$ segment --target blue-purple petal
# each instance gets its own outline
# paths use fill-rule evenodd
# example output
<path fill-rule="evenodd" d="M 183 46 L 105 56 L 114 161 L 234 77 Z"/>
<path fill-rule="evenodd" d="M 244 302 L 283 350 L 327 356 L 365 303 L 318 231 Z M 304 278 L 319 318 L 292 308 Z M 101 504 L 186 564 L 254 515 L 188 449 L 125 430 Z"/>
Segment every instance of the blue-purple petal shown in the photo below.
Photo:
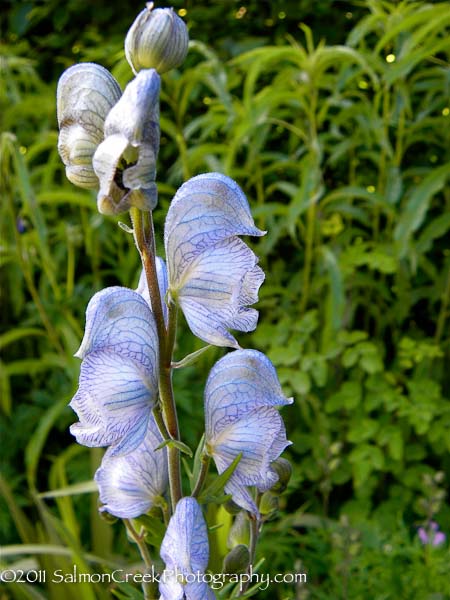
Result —
<path fill-rule="evenodd" d="M 198 572 L 204 572 L 208 565 L 209 549 L 206 524 L 199 504 L 193 497 L 184 497 L 178 502 L 175 512 L 171 518 L 161 546 L 160 555 L 168 568 L 175 569 L 184 574 Z"/>
<path fill-rule="evenodd" d="M 210 344 L 239 348 L 238 344 L 228 330 L 251 331 L 256 327 L 258 312 L 247 306 L 257 301 L 259 288 L 264 279 L 264 274 L 257 265 L 258 259 L 246 244 L 239 239 L 237 235 L 250 235 L 259 236 L 265 234 L 255 226 L 246 197 L 235 182 L 226 176 L 216 173 L 209 173 L 192 178 L 179 189 L 168 211 L 165 227 L 165 245 L 169 279 L 169 291 L 171 298 L 179 304 L 193 333 Z"/>
<path fill-rule="evenodd" d="M 269 359 L 261 352 L 249 349 L 230 352 L 218 361 L 211 370 L 205 388 L 205 405 L 206 435 L 207 439 L 217 434 L 227 424 L 236 420 L 246 413 L 258 407 L 265 406 L 280 406 L 291 404 L 293 399 L 284 396 L 275 368 Z"/>
<path fill-rule="evenodd" d="M 140 295 L 126 288 L 112 287 L 95 294 L 88 305 L 85 336 L 77 355 L 83 359 L 80 375 L 79 388 L 70 405 L 81 420 L 70 428 L 79 443 L 89 446 L 112 446 L 111 454 L 121 454 L 130 452 L 140 444 L 145 436 L 152 407 L 156 400 L 158 389 L 157 371 L 158 359 L 158 341 L 154 317 L 148 305 Z"/>
<path fill-rule="evenodd" d="M 101 466 L 94 475 L 99 487 L 100 500 L 103 504 L 101 511 L 106 511 L 120 518 L 135 518 L 147 512 L 154 504 L 156 499 L 165 493 L 168 483 L 167 453 L 165 448 L 155 450 L 163 440 L 153 418 L 150 418 L 146 435 L 143 441 L 134 451 L 122 456 L 115 456 L 109 449 L 103 458 Z"/>

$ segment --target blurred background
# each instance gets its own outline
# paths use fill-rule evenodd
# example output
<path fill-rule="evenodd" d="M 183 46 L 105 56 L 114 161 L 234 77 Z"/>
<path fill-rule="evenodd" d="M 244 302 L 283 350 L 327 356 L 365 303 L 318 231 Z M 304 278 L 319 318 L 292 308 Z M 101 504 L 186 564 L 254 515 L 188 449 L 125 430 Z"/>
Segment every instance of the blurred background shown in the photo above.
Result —
<path fill-rule="evenodd" d="M 233 177 L 247 194 L 257 225 L 269 234 L 252 245 L 266 274 L 259 301 L 260 323 L 254 334 L 239 337 L 240 344 L 266 352 L 277 368 L 286 394 L 295 396 L 295 404 L 282 410 L 293 445 L 286 453 L 295 473 L 265 526 L 258 554 L 266 559 L 260 570 L 275 573 L 307 572 L 308 584 L 278 584 L 256 595 L 257 599 L 450 599 L 450 510 L 446 493 L 450 476 L 450 412 L 448 363 L 450 351 L 450 144 L 450 3 L 379 0 L 216 1 L 172 3 L 189 27 L 191 46 L 184 66 L 163 76 L 161 107 L 161 147 L 158 170 L 159 204 L 154 214 L 160 251 L 165 211 L 180 183 L 203 171 L 219 171 Z M 91 479 L 103 452 L 76 445 L 67 428 L 77 418 L 67 406 L 77 386 L 80 362 L 73 357 L 83 334 L 85 308 L 92 294 L 110 284 L 136 287 L 140 269 L 132 238 L 117 226 L 117 220 L 97 214 L 95 194 L 70 185 L 58 155 L 55 98 L 57 80 L 64 69 L 80 61 L 97 61 L 111 70 L 123 87 L 133 77 L 123 54 L 123 38 L 143 4 L 129 0 L 5 2 L 2 13 L 0 112 L 1 226 L 1 421 L 0 538 L 3 548 L 0 566 L 71 571 L 74 563 L 84 572 L 107 572 L 118 565 L 138 563 L 138 555 L 127 541 L 122 526 L 101 520 Z M 195 449 L 203 429 L 203 384 L 210 368 L 223 351 L 209 350 L 196 365 L 174 373 L 183 440 Z M 74 599 L 139 598 L 138 587 L 56 583 L 3 585 L 0 599 Z M 201 346 L 182 323 L 176 350 L 177 359 Z M 226 526 L 213 543 L 218 553 L 226 551 Z"/>

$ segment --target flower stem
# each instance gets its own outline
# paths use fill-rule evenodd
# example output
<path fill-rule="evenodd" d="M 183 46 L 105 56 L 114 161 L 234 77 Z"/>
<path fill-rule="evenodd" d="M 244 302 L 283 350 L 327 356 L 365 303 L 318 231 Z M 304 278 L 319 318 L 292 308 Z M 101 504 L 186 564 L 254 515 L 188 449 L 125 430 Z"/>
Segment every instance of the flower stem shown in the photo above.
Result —
<path fill-rule="evenodd" d="M 248 570 L 248 574 L 250 574 L 250 570 L 255 560 L 256 551 L 256 547 L 260 531 L 260 521 L 255 515 L 248 513 L 248 515 L 250 522 L 250 529 L 249 552 L 250 558 Z M 240 596 L 244 595 L 248 588 L 250 584 L 250 580 L 246 581 L 242 587 L 242 592 L 238 595 Z"/>
<path fill-rule="evenodd" d="M 131 520 L 129 519 L 123 519 L 126 528 L 130 536 L 133 538 L 137 545 L 140 553 L 145 565 L 147 573 L 151 570 L 152 565 L 152 561 L 146 542 L 145 544 L 144 536 L 136 531 Z M 144 600 L 151 600 L 153 595 L 149 583 L 143 581 L 142 588 L 144 595 Z"/>
<path fill-rule="evenodd" d="M 151 212 L 143 212 L 134 207 L 129 210 L 133 225 L 135 242 L 141 256 L 143 267 L 146 274 L 147 284 L 157 327 L 159 342 L 159 390 L 162 413 L 166 431 L 171 439 L 180 440 L 177 414 L 172 385 L 172 357 L 176 334 L 177 320 L 176 305 L 169 304 L 169 315 L 167 329 L 165 322 L 157 275 L 153 221 Z M 169 480 L 172 509 L 174 511 L 178 501 L 182 496 L 181 472 L 179 451 L 176 447 L 168 446 L 168 456 Z"/>

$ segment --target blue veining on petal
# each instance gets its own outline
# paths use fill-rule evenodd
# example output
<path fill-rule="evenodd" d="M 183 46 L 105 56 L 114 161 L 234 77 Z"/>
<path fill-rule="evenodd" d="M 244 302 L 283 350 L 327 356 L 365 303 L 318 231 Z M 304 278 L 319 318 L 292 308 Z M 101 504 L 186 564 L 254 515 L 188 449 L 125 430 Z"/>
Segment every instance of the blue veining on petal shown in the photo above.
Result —
<path fill-rule="evenodd" d="M 191 179 L 179 189 L 172 202 L 167 215 L 164 235 L 169 281 L 169 291 L 172 297 L 180 306 L 193 333 L 208 343 L 220 346 L 240 347 L 228 330 L 251 331 L 256 327 L 258 312 L 246 306 L 257 301 L 259 288 L 264 279 L 264 274 L 257 265 L 258 259 L 252 251 L 238 236 L 243 235 L 260 236 L 266 234 L 255 226 L 246 197 L 237 184 L 226 176 L 216 173 L 207 173 Z"/>
<path fill-rule="evenodd" d="M 219 473 L 223 472 L 241 452 L 242 457 L 225 488 L 226 492 L 232 494 L 233 499 L 239 506 L 257 514 L 257 508 L 246 486 L 255 486 L 262 491 L 271 488 L 276 482 L 278 477 L 270 465 L 290 443 L 287 439 L 283 420 L 275 407 L 291 403 L 293 399 L 284 397 L 274 366 L 265 355 L 255 350 L 237 350 L 228 354 L 216 363 L 210 373 L 205 389 L 205 438 L 208 452 L 212 455 Z"/>
<path fill-rule="evenodd" d="M 171 287 L 176 287 L 186 267 L 196 256 L 207 248 L 222 240 L 239 235 L 262 236 L 264 232 L 255 227 L 247 199 L 238 185 L 231 179 L 219 173 L 207 173 L 192 178 L 181 186 L 170 205 L 165 224 L 165 244 Z"/>
<path fill-rule="evenodd" d="M 158 341 L 155 321 L 149 306 L 139 294 L 126 288 L 110 287 L 94 295 L 88 306 L 86 315 L 86 332 L 77 355 L 83 359 L 78 390 L 70 404 L 81 420 L 70 428 L 79 443 L 89 446 L 112 446 L 111 454 L 123 454 L 136 448 L 144 438 L 152 408 L 156 400 L 158 388 Z"/>
<path fill-rule="evenodd" d="M 100 510 L 108 512 L 120 518 L 135 518 L 147 512 L 153 506 L 155 498 L 164 494 L 168 484 L 167 448 L 156 449 L 163 440 L 153 418 L 150 417 L 145 438 L 141 444 L 133 451 L 121 456 L 117 456 L 109 449 L 105 454 L 100 467 L 95 474 L 95 479 L 99 487 L 100 500 L 103 504 Z"/>
<path fill-rule="evenodd" d="M 207 530 L 200 505 L 193 497 L 184 497 L 178 503 L 174 514 L 171 518 L 161 546 L 160 554 L 166 565 L 173 568 L 177 567 L 181 572 L 190 573 L 198 571 L 204 572 L 208 565 L 209 551 Z"/>
<path fill-rule="evenodd" d="M 238 419 L 242 415 L 260 406 L 281 406 L 293 403 L 293 399 L 285 397 L 281 388 L 275 368 L 269 359 L 261 352 L 249 349 L 230 352 L 218 361 L 211 370 L 205 388 L 205 404 L 206 434 L 207 438 L 214 436 L 221 428 Z"/>

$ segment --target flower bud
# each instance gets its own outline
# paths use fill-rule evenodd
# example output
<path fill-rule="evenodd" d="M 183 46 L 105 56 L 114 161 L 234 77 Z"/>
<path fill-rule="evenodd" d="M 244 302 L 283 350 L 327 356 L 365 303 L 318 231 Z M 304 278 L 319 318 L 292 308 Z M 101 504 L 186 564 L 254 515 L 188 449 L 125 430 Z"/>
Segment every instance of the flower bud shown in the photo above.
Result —
<path fill-rule="evenodd" d="M 234 515 L 239 514 L 237 513 L 241 512 L 242 508 L 238 505 L 231 499 L 230 498 L 223 506 L 224 508 L 229 514 Z"/>
<path fill-rule="evenodd" d="M 278 497 L 269 492 L 265 492 L 262 496 L 260 501 L 259 508 L 260 512 L 263 516 L 267 516 L 271 517 L 278 510 L 279 506 L 279 501 Z"/>
<path fill-rule="evenodd" d="M 237 574 L 242 573 L 246 571 L 250 562 L 250 555 L 249 550 L 247 546 L 243 544 L 239 544 L 232 549 L 225 557 L 223 563 L 223 567 L 222 572 L 226 574 Z"/>
<path fill-rule="evenodd" d="M 250 541 L 250 528 L 249 521 L 245 512 L 241 511 L 236 517 L 229 531 L 227 542 L 228 548 L 233 548 L 238 545 L 249 545 Z"/>
<path fill-rule="evenodd" d="M 146 7 L 137 17 L 128 32 L 125 41 L 125 55 L 135 74 L 142 69 L 155 68 L 160 74 L 180 66 L 187 54 L 189 38 L 185 23 L 175 13 L 172 8 L 153 9 L 153 3 L 149 2 Z"/>
<path fill-rule="evenodd" d="M 276 494 L 280 494 L 285 491 L 290 480 L 292 473 L 292 467 L 289 461 L 280 457 L 272 463 L 271 466 L 278 476 L 278 480 L 276 484 L 272 487 L 270 491 Z"/>

